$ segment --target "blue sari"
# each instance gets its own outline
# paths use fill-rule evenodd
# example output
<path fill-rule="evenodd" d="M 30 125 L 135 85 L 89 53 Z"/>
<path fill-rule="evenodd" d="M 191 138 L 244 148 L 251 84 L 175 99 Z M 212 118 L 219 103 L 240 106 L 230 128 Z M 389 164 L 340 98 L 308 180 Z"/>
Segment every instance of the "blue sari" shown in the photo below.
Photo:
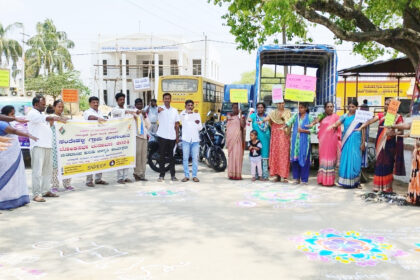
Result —
<path fill-rule="evenodd" d="M 344 125 L 342 140 L 342 146 L 340 163 L 339 172 L 339 178 L 338 183 L 342 186 L 348 188 L 352 188 L 357 187 L 360 183 L 360 176 L 362 163 L 361 140 L 362 136 L 360 131 L 353 131 L 357 128 L 362 124 L 358 123 L 354 123 L 355 115 L 349 116 L 346 114 L 340 118 L 340 122 Z"/>
<path fill-rule="evenodd" d="M 252 114 L 251 114 L 250 118 L 252 121 L 252 126 L 253 130 L 257 130 L 258 138 L 262 145 L 261 153 L 262 159 L 262 176 L 264 179 L 268 179 L 269 177 L 268 167 L 268 163 L 270 147 L 270 138 L 271 136 L 269 123 L 264 121 L 261 125 L 257 123 L 264 120 L 264 119 L 267 115 L 268 114 L 264 113 L 263 117 L 259 117 L 257 113 L 256 112 Z"/>

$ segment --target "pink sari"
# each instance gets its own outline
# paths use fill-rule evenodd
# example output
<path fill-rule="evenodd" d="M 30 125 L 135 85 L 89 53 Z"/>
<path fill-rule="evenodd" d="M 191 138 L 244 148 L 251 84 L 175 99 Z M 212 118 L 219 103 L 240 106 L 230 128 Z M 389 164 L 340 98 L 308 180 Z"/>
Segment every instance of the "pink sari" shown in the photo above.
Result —
<path fill-rule="evenodd" d="M 243 147 L 243 135 L 241 127 L 241 121 L 239 116 L 228 116 L 226 131 L 226 141 L 228 152 L 228 175 L 229 179 L 238 180 L 242 180 L 242 174 L 243 152 L 244 152 Z"/>
<path fill-rule="evenodd" d="M 327 128 L 338 120 L 340 116 L 333 114 L 325 117 L 320 123 L 318 136 L 319 140 L 319 169 L 317 177 L 317 183 L 326 186 L 333 186 L 335 182 L 335 169 L 339 155 L 341 144 L 340 138 L 341 132 L 340 126 L 336 131 L 332 130 L 328 131 Z"/>

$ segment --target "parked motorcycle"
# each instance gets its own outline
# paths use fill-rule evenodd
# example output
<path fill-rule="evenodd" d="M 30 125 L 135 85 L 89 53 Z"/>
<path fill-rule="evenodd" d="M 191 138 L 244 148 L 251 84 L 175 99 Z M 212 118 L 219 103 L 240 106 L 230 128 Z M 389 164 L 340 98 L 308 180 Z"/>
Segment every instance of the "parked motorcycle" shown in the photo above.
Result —
<path fill-rule="evenodd" d="M 148 143 L 148 163 L 151 169 L 156 172 L 160 172 L 159 157 L 160 159 L 159 150 L 159 143 L 158 143 L 156 135 L 151 135 L 151 136 Z M 176 146 L 174 157 L 174 160 L 175 164 L 182 164 L 183 159 L 182 146 L 182 140 L 180 140 Z M 165 159 L 165 169 L 166 173 L 170 168 L 169 163 L 169 159 L 167 156 Z"/>
<path fill-rule="evenodd" d="M 216 172 L 221 172 L 225 170 L 227 166 L 227 161 L 223 149 L 225 145 L 225 135 L 222 122 L 214 122 L 214 118 L 210 118 L 204 125 L 202 130 L 200 132 L 200 143 L 199 160 L 205 162 L 209 167 L 213 168 Z M 209 119 L 211 112 L 207 113 Z"/>

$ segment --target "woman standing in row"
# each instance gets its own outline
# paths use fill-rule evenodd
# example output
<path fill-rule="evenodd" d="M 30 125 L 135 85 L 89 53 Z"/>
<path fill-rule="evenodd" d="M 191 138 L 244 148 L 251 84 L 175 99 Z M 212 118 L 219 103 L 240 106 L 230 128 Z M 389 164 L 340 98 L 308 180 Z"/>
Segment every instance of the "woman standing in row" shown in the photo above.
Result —
<path fill-rule="evenodd" d="M 252 122 L 252 129 L 257 131 L 258 140 L 261 142 L 262 147 L 261 151 L 262 165 L 262 178 L 265 182 L 269 178 L 268 167 L 269 163 L 270 141 L 270 126 L 268 121 L 265 121 L 267 115 L 265 112 L 266 107 L 264 103 L 261 102 L 257 104 L 257 111 L 249 116 L 248 122 Z"/>
<path fill-rule="evenodd" d="M 359 186 L 360 182 L 360 176 L 362 161 L 362 153 L 365 149 L 365 139 L 364 130 L 361 132 L 356 130 L 361 124 L 355 121 L 355 113 L 358 106 L 358 103 L 356 99 L 352 99 L 348 105 L 348 113 L 340 117 L 340 119 L 332 125 L 328 127 L 328 130 L 334 129 L 335 131 L 342 123 L 344 127 L 342 139 L 341 155 L 339 171 L 339 184 L 346 188 L 354 188 Z"/>
<path fill-rule="evenodd" d="M 241 116 L 240 116 L 238 103 L 232 103 L 232 113 L 228 113 L 227 117 L 226 134 L 226 144 L 228 151 L 228 178 L 232 180 L 242 180 L 242 168 L 244 148 L 244 139 L 243 130 L 245 126 L 245 119 Z"/>
<path fill-rule="evenodd" d="M 404 147 L 403 138 L 396 136 L 395 130 L 385 127 L 384 128 L 385 119 L 388 109 L 388 107 L 392 99 L 386 99 L 384 106 L 384 113 L 378 113 L 378 115 L 363 124 L 359 129 L 362 130 L 369 125 L 378 121 L 379 121 L 379 124 L 376 141 L 376 159 L 373 183 L 373 191 L 376 192 L 380 191 L 388 193 L 392 193 L 393 175 L 401 176 L 405 176 L 404 153 Z M 395 118 L 394 125 L 403 124 L 403 119 L 401 115 L 397 114 Z"/>
<path fill-rule="evenodd" d="M 296 184 L 300 184 L 302 182 L 307 185 L 308 181 L 310 168 L 310 151 L 311 147 L 310 140 L 310 135 L 312 128 L 308 129 L 308 127 L 313 120 L 311 116 L 309 115 L 308 104 L 304 103 L 299 103 L 299 112 L 292 117 L 286 124 L 287 127 L 293 127 L 292 138 L 292 142 L 290 150 L 290 157 L 292 166 L 292 170 L 293 178 Z"/>
<path fill-rule="evenodd" d="M 268 116 L 263 121 L 270 121 L 271 125 L 271 136 L 270 143 L 269 158 L 270 176 L 276 176 L 275 182 L 279 182 L 283 177 L 283 181 L 287 183 L 288 181 L 290 161 L 290 130 L 286 127 L 286 123 L 288 122 L 291 117 L 291 113 L 289 109 L 286 110 L 284 101 L 277 104 L 277 109 L 270 112 Z M 260 121 L 259 124 L 263 124 Z"/>

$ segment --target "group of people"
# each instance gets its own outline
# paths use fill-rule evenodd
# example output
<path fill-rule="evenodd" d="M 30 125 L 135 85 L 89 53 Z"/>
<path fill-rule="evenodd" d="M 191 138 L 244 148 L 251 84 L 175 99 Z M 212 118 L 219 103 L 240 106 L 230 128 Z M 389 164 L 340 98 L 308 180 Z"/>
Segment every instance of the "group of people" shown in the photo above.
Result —
<path fill-rule="evenodd" d="M 228 178 L 234 180 L 242 180 L 242 167 L 244 150 L 249 149 L 250 156 L 252 180 L 268 180 L 270 176 L 274 176 L 274 182 L 288 182 L 290 166 L 292 170 L 292 176 L 296 183 L 308 184 L 311 161 L 311 133 L 315 133 L 314 126 L 319 123 L 318 135 L 319 143 L 319 168 L 317 176 L 317 183 L 324 186 L 333 186 L 337 183 L 345 188 L 354 188 L 360 186 L 361 171 L 366 164 L 366 147 L 368 139 L 366 128 L 370 125 L 379 121 L 379 126 L 376 139 L 376 158 L 373 182 L 375 192 L 393 193 L 393 185 L 394 175 L 405 176 L 404 153 L 404 147 L 402 135 L 404 129 L 409 129 L 410 124 L 403 124 L 403 117 L 397 113 L 393 126 L 384 127 L 385 118 L 391 99 L 385 99 L 384 113 L 379 113 L 370 120 L 364 123 L 359 123 L 355 117 L 358 104 L 357 99 L 352 99 L 348 104 L 348 112 L 340 117 L 334 112 L 334 105 L 331 101 L 324 104 L 324 112 L 313 119 L 309 113 L 308 103 L 299 103 L 297 114 L 292 114 L 290 110 L 286 108 L 284 102 L 277 103 L 278 108 L 267 113 L 265 103 L 257 103 L 256 112 L 251 111 L 247 119 L 239 111 L 238 104 L 232 104 L 232 113 L 227 116 Z M 413 169 L 409 189 L 408 201 L 415 204 L 420 204 L 420 149 L 416 147 L 413 157 Z M 247 121 L 252 125 L 252 129 L 249 142 L 246 146 L 244 132 Z M 338 180 L 336 180 L 336 168 L 338 168 Z"/>
<path fill-rule="evenodd" d="M 24 205 L 30 202 L 26 180 L 24 163 L 18 136 L 30 138 L 30 148 L 32 172 L 32 199 L 36 202 L 46 202 L 45 198 L 57 197 L 60 186 L 55 123 L 69 121 L 63 116 L 64 106 L 63 101 L 59 100 L 54 101 L 52 114 L 45 114 L 46 104 L 45 97 L 37 96 L 32 99 L 32 108 L 24 119 L 15 116 L 15 108 L 11 106 L 6 106 L 2 108 L 0 116 L 0 164 L 0 210 L 16 208 Z M 146 181 L 146 170 L 148 146 L 148 139 L 152 136 L 157 138 L 159 144 L 160 166 L 159 182 L 163 182 L 166 171 L 165 164 L 169 160 L 169 168 L 172 180 L 176 182 L 173 153 L 174 147 L 179 141 L 180 120 L 182 124 L 182 138 L 184 177 L 181 182 L 186 182 L 190 180 L 189 171 L 189 158 L 192 157 L 192 179 L 195 183 L 200 181 L 197 176 L 198 166 L 199 132 L 202 128 L 200 115 L 194 111 L 194 102 L 190 100 L 185 101 L 185 110 L 178 114 L 177 110 L 170 106 L 171 96 L 168 92 L 163 95 L 163 106 L 157 106 L 154 99 L 147 108 L 143 108 L 143 100 L 139 98 L 135 100 L 135 109 L 125 108 L 125 96 L 122 92 L 115 95 L 117 106 L 111 110 L 111 118 L 133 117 L 136 123 L 136 162 L 133 175 L 135 181 Z M 95 97 L 89 97 L 89 109 L 82 114 L 85 120 L 101 122 L 106 122 L 107 120 L 99 109 L 99 99 Z M 109 185 L 102 178 L 102 172 L 86 176 L 86 186 L 93 187 L 97 184 L 102 185 Z M 117 183 L 125 184 L 133 181 L 129 178 L 128 168 L 117 170 Z M 10 123 L 17 122 L 28 123 L 28 133 L 16 129 Z M 63 179 L 62 184 L 65 191 L 72 191 L 71 179 Z"/>

